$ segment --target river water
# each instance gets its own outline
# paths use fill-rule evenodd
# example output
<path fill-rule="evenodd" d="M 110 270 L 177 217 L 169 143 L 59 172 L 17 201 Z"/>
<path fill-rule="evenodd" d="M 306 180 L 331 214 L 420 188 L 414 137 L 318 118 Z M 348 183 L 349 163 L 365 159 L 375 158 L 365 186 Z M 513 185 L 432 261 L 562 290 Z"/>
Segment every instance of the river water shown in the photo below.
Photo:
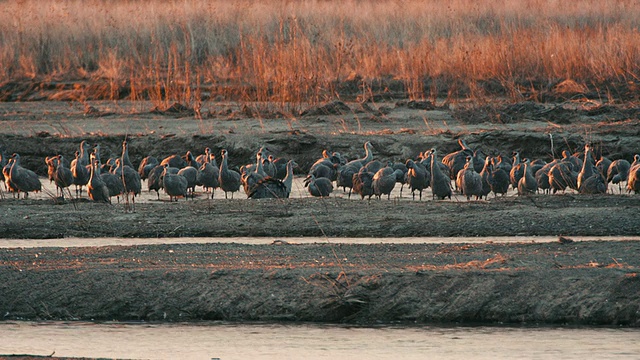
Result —
<path fill-rule="evenodd" d="M 66 323 L 60 322 L 0 322 L 0 354 L 29 354 L 48 355 L 55 351 L 55 356 L 116 358 L 127 359 L 218 359 L 222 360 L 245 359 L 480 359 L 640 359 L 640 329 L 612 328 L 500 327 L 417 327 L 409 326 L 353 327 L 330 325 L 302 324 L 297 325 L 201 323 L 195 324 Z"/>

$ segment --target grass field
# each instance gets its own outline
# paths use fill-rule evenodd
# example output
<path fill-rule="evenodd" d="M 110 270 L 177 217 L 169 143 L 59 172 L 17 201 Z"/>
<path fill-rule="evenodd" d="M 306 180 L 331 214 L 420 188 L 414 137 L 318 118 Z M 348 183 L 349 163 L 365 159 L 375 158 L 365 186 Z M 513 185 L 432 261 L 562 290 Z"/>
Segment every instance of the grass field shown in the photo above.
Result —
<path fill-rule="evenodd" d="M 573 2 L 545 0 L 516 1 L 429 0 L 425 1 L 358 0 L 336 1 L 241 1 L 203 0 L 87 1 L 73 0 L 45 1 L 4 1 L 0 15 L 0 78 L 4 83 L 15 81 L 52 81 L 61 82 L 98 81 L 108 83 L 101 94 L 92 94 L 92 98 L 115 99 L 148 99 L 166 103 L 177 101 L 197 107 L 202 98 L 281 103 L 316 103 L 338 98 L 345 93 L 363 95 L 396 84 L 396 89 L 412 99 L 505 97 L 516 101 L 532 97 L 567 78 L 586 88 L 606 92 L 640 82 L 640 7 L 633 1 L 595 0 Z"/>

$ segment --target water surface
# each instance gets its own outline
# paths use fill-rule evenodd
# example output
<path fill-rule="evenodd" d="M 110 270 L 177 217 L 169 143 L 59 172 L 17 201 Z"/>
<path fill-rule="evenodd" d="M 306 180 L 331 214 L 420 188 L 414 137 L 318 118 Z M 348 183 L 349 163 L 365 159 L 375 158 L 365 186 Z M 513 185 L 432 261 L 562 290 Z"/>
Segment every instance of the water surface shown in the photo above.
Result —
<path fill-rule="evenodd" d="M 72 323 L 0 322 L 0 354 L 31 354 L 48 355 L 55 351 L 55 356 L 155 359 L 207 359 L 218 358 L 222 360 L 245 359 L 470 359 L 624 359 L 638 359 L 640 355 L 640 330 L 620 328 L 478 327 L 354 327 L 307 324 L 298 325 L 266 324 L 223 324 L 219 323 L 179 324 Z"/>

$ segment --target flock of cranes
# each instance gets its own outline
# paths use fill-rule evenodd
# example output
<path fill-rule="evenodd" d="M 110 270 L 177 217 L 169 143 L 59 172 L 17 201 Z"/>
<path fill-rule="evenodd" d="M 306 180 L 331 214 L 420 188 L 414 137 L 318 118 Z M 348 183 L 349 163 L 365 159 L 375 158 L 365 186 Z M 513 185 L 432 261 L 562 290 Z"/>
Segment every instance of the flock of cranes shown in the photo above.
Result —
<path fill-rule="evenodd" d="M 542 160 L 522 159 L 520 153 L 514 151 L 513 158 L 485 156 L 469 147 L 463 140 L 459 140 L 460 150 L 444 155 L 440 161 L 437 149 L 432 148 L 405 162 L 384 162 L 374 159 L 374 147 L 369 141 L 364 144 L 365 156 L 349 161 L 341 153 L 325 151 L 311 167 L 303 183 L 310 195 L 316 197 L 329 197 L 336 188 L 342 188 L 350 197 L 353 192 L 363 198 L 390 196 L 395 187 L 400 185 L 400 197 L 406 185 L 415 200 L 416 193 L 421 201 L 424 191 L 430 188 L 433 199 L 450 199 L 456 192 L 470 199 L 487 199 L 490 193 L 504 195 L 512 188 L 520 195 L 564 192 L 569 188 L 578 193 L 601 194 L 608 192 L 609 183 L 618 184 L 620 193 L 624 182 L 628 192 L 640 193 L 640 155 L 635 155 L 633 164 L 623 159 L 612 161 L 603 156 L 596 161 L 591 146 L 586 145 L 583 152 L 572 154 L 565 150 L 561 158 L 546 162 Z M 257 151 L 255 162 L 242 166 L 237 170 L 229 167 L 229 153 L 223 148 L 220 154 L 220 166 L 210 148 L 205 148 L 204 153 L 195 157 L 190 150 L 183 156 L 173 155 L 160 160 L 152 156 L 145 157 L 136 169 L 129 157 L 127 140 L 122 143 L 122 155 L 103 164 L 100 157 L 100 146 L 82 141 L 72 161 L 61 155 L 45 157 L 50 182 L 55 183 L 57 195 L 63 198 L 71 186 L 75 187 L 76 198 L 81 196 L 83 187 L 87 189 L 88 197 L 94 201 L 110 203 L 113 197 L 129 196 L 133 203 L 142 190 L 142 183 L 146 180 L 148 191 L 155 191 L 159 201 L 162 188 L 171 201 L 194 196 L 196 187 L 200 186 L 213 197 L 215 189 L 222 189 L 227 199 L 242 189 L 248 198 L 256 199 L 273 198 L 288 198 L 291 193 L 296 162 L 290 159 L 276 158 L 264 147 Z M 15 153 L 10 157 L 0 151 L 0 161 L 4 190 L 18 195 L 42 191 L 42 183 L 36 173 L 21 166 L 20 155 Z"/>

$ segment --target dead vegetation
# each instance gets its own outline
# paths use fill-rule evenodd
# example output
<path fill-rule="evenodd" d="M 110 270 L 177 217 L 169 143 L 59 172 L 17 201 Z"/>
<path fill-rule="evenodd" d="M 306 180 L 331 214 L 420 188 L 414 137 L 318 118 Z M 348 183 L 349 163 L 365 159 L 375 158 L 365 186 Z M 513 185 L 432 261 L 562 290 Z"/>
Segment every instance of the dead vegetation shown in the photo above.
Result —
<path fill-rule="evenodd" d="M 151 0 L 131 2 L 93 1 L 79 6 L 72 0 L 58 1 L 42 6 L 39 1 L 30 0 L 5 4 L 5 11 L 0 14 L 0 32 L 4 35 L 0 52 L 1 74 L 0 97 L 3 101 L 60 100 L 83 102 L 93 100 L 151 100 L 162 110 L 177 102 L 196 111 L 206 101 L 272 102 L 283 114 L 300 112 L 308 104 L 320 104 L 337 99 L 362 101 L 446 99 L 447 104 L 461 98 L 485 99 L 498 96 L 517 102 L 527 100 L 539 102 L 568 100 L 580 94 L 605 100 L 638 101 L 640 42 L 638 31 L 640 8 L 615 0 L 568 3 L 505 0 L 501 1 L 440 0 L 420 1 L 311 1 L 289 2 L 279 0 L 234 2 L 193 0 L 182 2 Z"/>

